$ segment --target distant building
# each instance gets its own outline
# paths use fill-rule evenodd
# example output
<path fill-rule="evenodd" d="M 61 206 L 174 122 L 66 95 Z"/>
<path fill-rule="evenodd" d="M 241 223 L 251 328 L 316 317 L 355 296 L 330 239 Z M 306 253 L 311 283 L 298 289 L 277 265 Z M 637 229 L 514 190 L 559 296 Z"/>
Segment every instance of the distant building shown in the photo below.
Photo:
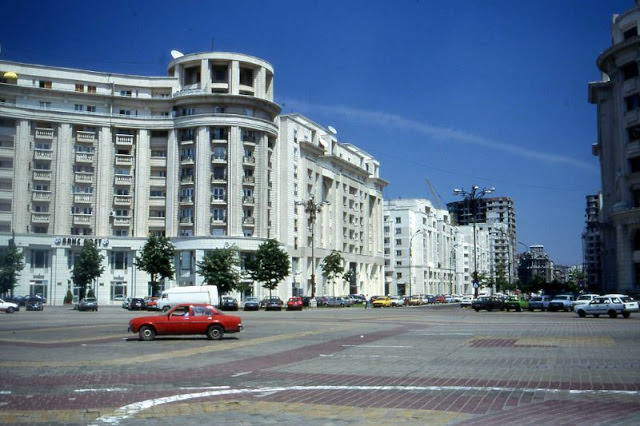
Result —
<path fill-rule="evenodd" d="M 454 224 L 462 226 L 476 224 L 476 229 L 488 232 L 491 240 L 493 256 L 491 262 L 490 274 L 493 279 L 501 275 L 513 283 L 517 278 L 517 268 L 516 249 L 517 243 L 516 228 L 516 218 L 513 200 L 509 197 L 487 197 L 476 200 L 476 211 L 474 216 L 468 199 L 447 203 L 448 209 L 452 216 Z"/>
<path fill-rule="evenodd" d="M 527 283 L 533 280 L 537 277 L 547 284 L 554 280 L 554 265 L 545 251 L 543 245 L 531 245 L 527 251 L 520 254 L 519 259 L 518 272 L 520 281 L 523 283 Z"/>
<path fill-rule="evenodd" d="M 592 148 L 593 154 L 599 157 L 601 169 L 602 188 L 602 201 L 600 218 L 602 273 L 601 279 L 602 291 L 633 293 L 640 291 L 640 69 L 639 65 L 640 51 L 639 23 L 640 19 L 640 8 L 637 1 L 636 6 L 620 15 L 614 15 L 611 27 L 612 46 L 597 57 L 597 65 L 602 74 L 602 81 L 589 83 L 589 102 L 597 106 L 597 122 L 598 126 L 597 141 Z"/>
<path fill-rule="evenodd" d="M 586 290 L 598 291 L 603 289 L 602 282 L 601 253 L 600 214 L 601 194 L 586 195 L 585 222 L 585 227 L 582 236 L 583 258 L 583 269 L 585 276 L 585 282 L 579 284 Z"/>

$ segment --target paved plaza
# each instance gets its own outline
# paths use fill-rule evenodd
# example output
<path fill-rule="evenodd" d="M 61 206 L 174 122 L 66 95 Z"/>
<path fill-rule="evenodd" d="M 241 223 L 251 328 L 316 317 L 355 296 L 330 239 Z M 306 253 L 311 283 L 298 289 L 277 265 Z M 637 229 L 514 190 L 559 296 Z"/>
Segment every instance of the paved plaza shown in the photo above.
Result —
<path fill-rule="evenodd" d="M 640 314 L 627 319 L 583 318 L 564 312 L 477 312 L 452 305 L 444 306 L 374 309 L 351 308 L 306 310 L 301 312 L 239 312 L 246 329 L 242 333 L 226 335 L 222 341 L 209 341 L 203 336 L 171 337 L 143 343 L 127 332 L 128 319 L 148 312 L 129 312 L 118 307 L 101 307 L 98 312 L 78 312 L 65 307 L 46 307 L 44 312 L 0 313 L 0 363 L 3 378 L 0 388 L 0 424 L 87 424 L 96 425 L 187 424 L 228 424 L 241 425 L 290 424 L 327 425 L 366 424 L 547 425 L 640 425 Z"/>

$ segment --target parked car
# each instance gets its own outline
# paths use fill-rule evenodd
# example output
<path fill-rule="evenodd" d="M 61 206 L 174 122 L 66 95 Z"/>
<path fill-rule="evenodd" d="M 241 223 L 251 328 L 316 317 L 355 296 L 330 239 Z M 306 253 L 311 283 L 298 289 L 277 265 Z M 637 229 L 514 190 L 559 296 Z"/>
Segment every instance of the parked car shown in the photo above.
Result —
<path fill-rule="evenodd" d="M 506 311 L 514 310 L 518 312 L 528 309 L 528 301 L 519 297 L 513 296 L 505 299 L 504 302 L 504 307 Z"/>
<path fill-rule="evenodd" d="M 264 300 L 264 308 L 266 311 L 271 310 L 276 310 L 280 311 L 282 308 L 284 303 L 283 302 L 280 298 L 276 296 L 271 296 L 273 297 L 266 297 Z"/>
<path fill-rule="evenodd" d="M 77 307 L 78 311 L 98 311 L 98 303 L 96 298 L 92 297 L 85 297 L 85 298 L 81 300 Z"/>
<path fill-rule="evenodd" d="M 409 300 L 409 305 L 412 306 L 418 306 L 423 304 L 423 300 L 421 296 L 419 295 L 412 295 Z"/>
<path fill-rule="evenodd" d="M 12 313 L 18 311 L 19 311 L 19 305 L 15 303 L 11 302 L 5 301 L 2 299 L 0 299 L 0 311 L 2 311 L 8 313 Z"/>
<path fill-rule="evenodd" d="M 547 295 L 543 295 L 541 296 L 535 296 L 529 299 L 528 311 L 533 311 L 537 309 L 544 311 L 548 309 L 549 303 L 551 301 L 551 297 Z"/>
<path fill-rule="evenodd" d="M 246 311 L 253 310 L 259 310 L 260 304 L 260 303 L 257 297 L 252 296 L 248 296 L 245 300 L 243 305 L 243 309 Z"/>
<path fill-rule="evenodd" d="M 346 296 L 339 296 L 338 299 L 340 300 L 341 304 L 341 306 L 346 307 L 350 307 L 352 306 L 352 302 L 350 298 Z"/>
<path fill-rule="evenodd" d="M 405 306 L 405 301 L 403 297 L 399 296 L 391 296 L 391 306 L 396 307 Z"/>
<path fill-rule="evenodd" d="M 578 296 L 574 302 L 574 307 L 581 304 L 586 304 L 591 302 L 594 298 L 599 297 L 599 295 L 595 294 L 583 294 Z"/>
<path fill-rule="evenodd" d="M 18 305 L 19 306 L 25 306 L 26 302 L 26 299 L 30 296 L 14 296 L 12 297 L 7 297 L 3 299 L 6 302 L 14 303 Z"/>
<path fill-rule="evenodd" d="M 303 308 L 303 302 L 302 298 L 297 296 L 293 296 L 288 299 L 287 304 L 287 310 L 300 310 L 300 312 Z"/>
<path fill-rule="evenodd" d="M 616 316 L 620 314 L 625 318 L 630 317 L 630 312 L 625 310 L 625 306 L 623 302 L 619 297 L 603 296 L 598 296 L 587 304 L 576 305 L 574 310 L 579 317 L 583 318 L 588 315 L 592 315 L 597 318 L 601 315 L 607 315 L 612 318 L 618 317 Z"/>
<path fill-rule="evenodd" d="M 44 304 L 41 298 L 37 297 L 28 297 L 25 303 L 25 309 L 28 311 L 43 311 L 44 307 Z"/>
<path fill-rule="evenodd" d="M 629 313 L 634 312 L 639 312 L 639 307 L 638 302 L 634 300 L 634 299 L 627 295 L 621 294 L 605 294 L 604 297 L 612 297 L 616 298 L 616 297 L 620 299 L 624 305 L 624 311 Z"/>
<path fill-rule="evenodd" d="M 221 299 L 220 305 L 220 309 L 222 310 L 231 311 L 237 311 L 238 309 L 238 302 L 235 298 L 227 296 L 223 296 Z"/>
<path fill-rule="evenodd" d="M 502 298 L 498 297 L 484 296 L 483 297 L 479 297 L 473 301 L 471 307 L 477 312 L 483 310 L 491 311 L 495 309 L 498 310 L 504 310 L 504 304 Z"/>
<path fill-rule="evenodd" d="M 156 296 L 149 296 L 144 299 L 144 308 L 147 310 L 158 310 L 157 304 L 157 300 L 160 298 Z"/>
<path fill-rule="evenodd" d="M 568 311 L 566 312 L 573 310 L 574 295 L 557 295 L 550 301 L 548 306 L 548 310 L 554 312 L 559 310 Z"/>
<path fill-rule="evenodd" d="M 468 307 L 470 307 L 471 306 L 474 299 L 473 296 L 466 295 L 461 298 L 460 305 L 461 308 Z"/>
<path fill-rule="evenodd" d="M 121 305 L 123 309 L 128 309 L 130 304 L 131 298 L 124 298 Z"/>
<path fill-rule="evenodd" d="M 374 308 L 379 307 L 390 307 L 392 306 L 392 302 L 390 297 L 386 296 L 374 296 L 373 298 L 372 305 Z"/>
<path fill-rule="evenodd" d="M 225 333 L 233 333 L 240 332 L 243 328 L 241 317 L 224 314 L 211 305 L 205 304 L 179 304 L 166 313 L 153 316 L 145 316 L 134 318 L 129 321 L 129 331 L 139 335 L 140 340 L 149 341 L 154 339 L 158 335 L 204 334 L 211 340 L 220 340 Z"/>
<path fill-rule="evenodd" d="M 446 297 L 443 295 L 436 295 L 435 298 L 435 302 L 433 303 L 446 303 Z"/>
<path fill-rule="evenodd" d="M 142 310 L 146 308 L 145 302 L 144 299 L 140 298 L 131 298 L 129 302 L 129 306 L 128 309 L 131 310 Z"/>

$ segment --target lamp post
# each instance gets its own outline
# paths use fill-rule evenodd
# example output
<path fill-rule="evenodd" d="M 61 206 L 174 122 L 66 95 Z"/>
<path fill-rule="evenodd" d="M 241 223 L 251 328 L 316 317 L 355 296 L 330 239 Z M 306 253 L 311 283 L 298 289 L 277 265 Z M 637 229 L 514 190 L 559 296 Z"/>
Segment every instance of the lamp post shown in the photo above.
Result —
<path fill-rule="evenodd" d="M 408 285 L 409 283 L 408 294 L 410 300 L 411 298 L 412 276 L 412 244 L 413 240 L 418 234 L 423 232 L 423 229 L 418 229 L 420 230 L 415 231 L 410 238 L 409 251 L 409 276 Z"/>
<path fill-rule="evenodd" d="M 314 196 L 312 196 L 306 201 L 298 201 L 294 204 L 304 206 L 305 211 L 308 215 L 308 222 L 311 233 L 311 254 L 312 260 L 311 283 L 311 289 L 312 291 L 311 298 L 315 298 L 316 283 L 315 280 L 315 259 L 314 226 L 317 215 L 321 210 L 324 205 L 331 204 L 327 201 L 323 201 L 319 203 L 315 202 Z"/>
<path fill-rule="evenodd" d="M 468 204 L 471 212 L 473 227 L 473 242 L 474 264 L 473 281 L 474 293 L 474 297 L 478 298 L 478 291 L 479 287 L 477 265 L 477 244 L 476 240 L 477 200 L 482 198 L 487 194 L 495 191 L 494 187 L 480 189 L 477 185 L 473 185 L 468 192 L 462 189 L 454 189 L 452 194 L 462 196 Z"/>

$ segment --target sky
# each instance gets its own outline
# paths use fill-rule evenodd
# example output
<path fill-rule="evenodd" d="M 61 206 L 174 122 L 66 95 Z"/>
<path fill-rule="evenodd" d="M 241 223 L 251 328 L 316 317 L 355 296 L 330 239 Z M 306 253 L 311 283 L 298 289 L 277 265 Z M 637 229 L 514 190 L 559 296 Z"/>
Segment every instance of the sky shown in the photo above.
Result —
<path fill-rule="evenodd" d="M 340 142 L 350 142 L 374 156 L 380 163 L 380 176 L 388 182 L 383 198 L 430 198 L 437 207 L 462 198 L 453 194 L 453 188 L 495 187 L 494 196 L 511 196 L 515 205 L 519 252 L 529 245 L 542 244 L 555 264 L 581 264 L 586 195 L 598 193 L 601 184 L 598 158 L 591 155 L 591 145 L 597 141 L 596 107 L 588 103 L 588 82 L 601 80 L 596 57 L 611 45 L 610 27 L 612 15 L 633 8 L 634 0 L 385 0 L 291 0 L 129 1 L 87 2 L 60 0 L 55 2 L 31 0 L 4 5 L 0 30 L 0 59 L 20 62 L 148 76 L 166 75 L 172 48 L 187 54 L 214 50 L 252 55 L 270 62 L 275 70 L 275 100 L 285 113 L 300 113 L 320 124 L 336 128 Z"/>

